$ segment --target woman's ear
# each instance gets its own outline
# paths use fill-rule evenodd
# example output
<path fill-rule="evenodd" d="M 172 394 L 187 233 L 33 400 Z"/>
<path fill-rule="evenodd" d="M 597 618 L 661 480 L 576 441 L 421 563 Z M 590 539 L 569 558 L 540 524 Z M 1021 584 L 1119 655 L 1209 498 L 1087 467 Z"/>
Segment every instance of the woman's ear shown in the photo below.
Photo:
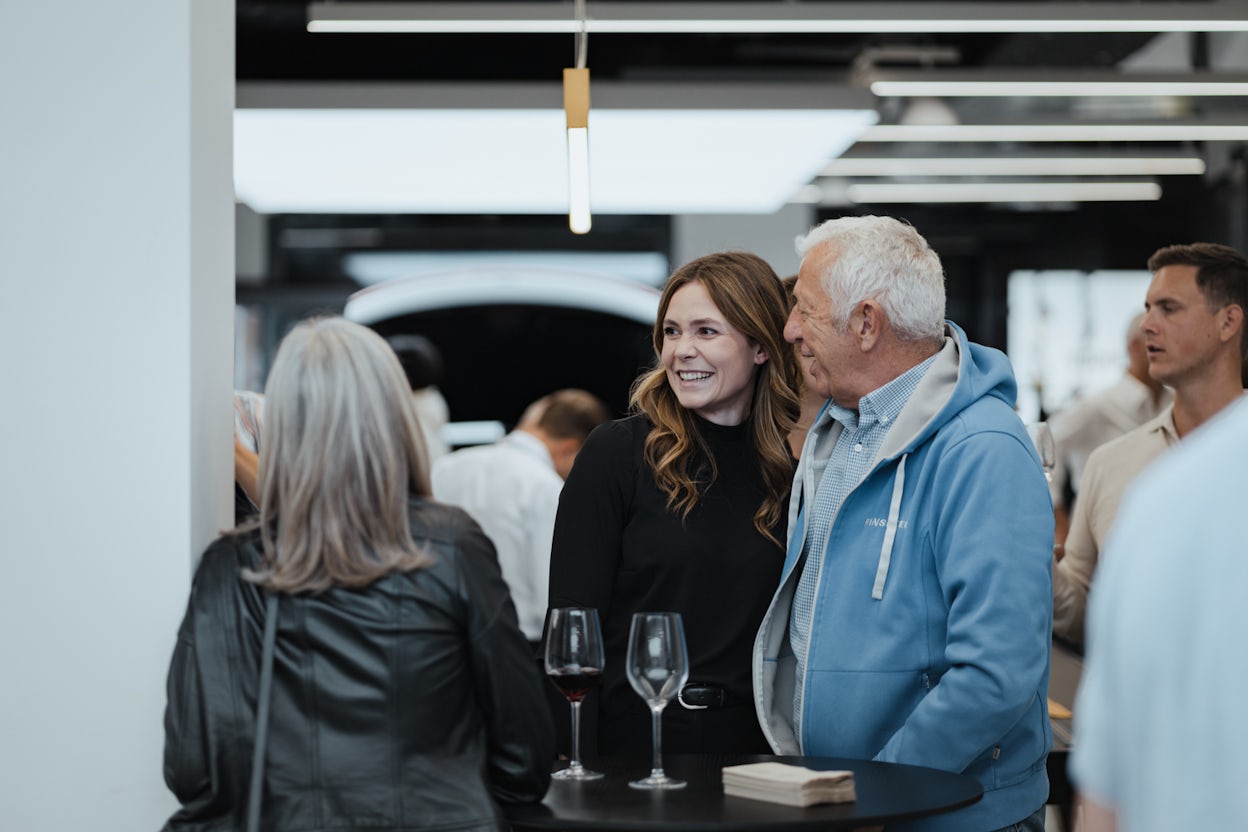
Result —
<path fill-rule="evenodd" d="M 752 342 L 755 350 L 753 359 L 754 365 L 761 365 L 767 362 L 769 358 L 768 354 L 765 348 L 760 344 Z"/>

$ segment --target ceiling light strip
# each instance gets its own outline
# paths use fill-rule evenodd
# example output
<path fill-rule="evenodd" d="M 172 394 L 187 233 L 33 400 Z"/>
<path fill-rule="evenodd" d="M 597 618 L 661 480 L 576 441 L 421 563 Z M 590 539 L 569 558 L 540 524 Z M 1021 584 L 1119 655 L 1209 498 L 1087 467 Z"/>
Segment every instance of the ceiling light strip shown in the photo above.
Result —
<path fill-rule="evenodd" d="M 1234 80 L 1160 80 L 1138 79 L 1090 80 L 1032 80 L 1010 79 L 978 80 L 877 80 L 870 83 L 870 92 L 881 97 L 1027 97 L 1132 96 L 1248 96 L 1248 78 Z"/>
<path fill-rule="evenodd" d="M 1241 5 L 1223 0 L 1211 0 L 1207 3 L 1005 2 L 989 4 L 963 3 L 889 3 L 887 17 L 881 17 L 881 3 L 768 3 L 596 2 L 585 28 L 590 33 L 878 33 L 1145 32 L 1248 31 L 1248 16 Z M 308 6 L 308 32 L 543 33 L 570 33 L 580 30 L 566 3 L 457 3 L 453 2 L 357 3 L 318 2 Z"/>
<path fill-rule="evenodd" d="M 331 2 L 309 3 L 307 29 L 311 33 L 427 33 L 434 34 L 457 33 L 574 34 L 582 31 L 582 23 L 572 15 L 572 3 L 477 3 L 467 4 L 451 2 L 375 3 L 341 3 Z"/>
<path fill-rule="evenodd" d="M 479 111 L 436 109 L 235 109 L 234 176 L 237 197 L 259 213 L 301 213 L 564 214 L 569 208 L 568 161 L 563 140 L 567 125 L 566 111 L 556 107 L 534 111 L 513 110 Z M 811 181 L 828 160 L 840 156 L 875 118 L 874 111 L 786 110 L 601 110 L 595 87 L 590 154 L 593 214 L 768 214 L 780 209 L 794 190 Z"/>
<path fill-rule="evenodd" d="M 1206 171 L 1205 161 L 1195 157 L 993 157 L 844 157 L 831 161 L 819 175 L 833 177 L 874 176 L 1059 176 L 1200 175 Z"/>
<path fill-rule="evenodd" d="M 1151 182 L 1110 182 L 1092 183 L 1070 182 L 1046 183 L 974 183 L 860 184 L 850 185 L 845 192 L 850 202 L 862 204 L 885 203 L 1005 203 L 1120 201 L 1155 201 L 1161 198 L 1161 186 Z"/>
<path fill-rule="evenodd" d="M 866 130 L 858 142 L 1025 142 L 1182 141 L 1248 141 L 1248 124 L 973 124 L 955 125 L 877 125 Z"/>

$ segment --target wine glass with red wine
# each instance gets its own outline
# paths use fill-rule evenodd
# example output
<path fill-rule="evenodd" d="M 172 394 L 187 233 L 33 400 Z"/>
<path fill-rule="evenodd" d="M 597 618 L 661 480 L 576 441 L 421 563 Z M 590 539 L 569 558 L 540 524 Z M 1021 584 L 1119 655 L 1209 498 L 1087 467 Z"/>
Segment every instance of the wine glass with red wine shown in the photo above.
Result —
<path fill-rule="evenodd" d="M 572 756 L 568 766 L 553 773 L 552 778 L 563 780 L 592 780 L 602 778 L 604 774 L 583 768 L 580 758 L 580 713 L 582 701 L 591 688 L 600 682 L 604 664 L 604 650 L 598 611 L 593 608 L 571 607 L 552 609 L 548 623 L 544 656 L 546 674 L 570 703 L 572 723 Z"/>

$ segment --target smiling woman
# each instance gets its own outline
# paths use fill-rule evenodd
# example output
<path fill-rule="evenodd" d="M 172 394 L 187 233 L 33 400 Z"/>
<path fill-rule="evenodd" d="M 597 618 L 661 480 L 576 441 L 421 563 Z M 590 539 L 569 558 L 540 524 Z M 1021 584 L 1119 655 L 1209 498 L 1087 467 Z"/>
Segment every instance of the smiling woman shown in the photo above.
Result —
<path fill-rule="evenodd" d="M 754 392 L 755 368 L 767 362 L 768 356 L 764 348 L 726 321 L 702 282 L 689 282 L 672 294 L 662 326 L 663 340 L 660 358 L 667 380 L 681 405 L 709 422 L 721 425 L 739 425 L 748 415 Z"/>
<path fill-rule="evenodd" d="M 763 260 L 749 253 L 733 252 L 700 257 L 677 270 L 664 289 L 652 338 L 657 364 L 635 381 L 631 400 L 633 416 L 598 427 L 583 446 L 562 492 L 552 551 L 550 598 L 551 606 L 591 606 L 602 615 L 606 660 L 601 697 L 587 709 L 586 733 L 596 734 L 599 753 L 648 752 L 650 712 L 626 682 L 624 660 L 632 614 L 641 611 L 674 611 L 683 616 L 691 669 L 688 684 L 662 718 L 665 751 L 768 753 L 754 712 L 749 654 L 763 612 L 778 581 L 784 553 L 780 542 L 793 466 L 786 439 L 798 413 L 796 358 L 782 336 L 788 306 L 780 280 Z"/>

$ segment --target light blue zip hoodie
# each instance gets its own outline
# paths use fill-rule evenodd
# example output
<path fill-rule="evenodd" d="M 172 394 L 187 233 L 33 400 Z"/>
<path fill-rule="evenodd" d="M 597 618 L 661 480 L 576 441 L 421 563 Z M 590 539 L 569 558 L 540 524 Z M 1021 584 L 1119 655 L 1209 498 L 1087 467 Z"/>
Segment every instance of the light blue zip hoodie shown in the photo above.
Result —
<path fill-rule="evenodd" d="M 792 715 L 796 665 L 788 637 L 788 624 L 807 528 L 806 505 L 842 428 L 824 410 L 805 441 L 790 503 L 788 551 L 781 582 L 756 638 L 753 665 L 756 706 L 766 735 L 777 753 L 848 757 L 928 766 L 974 776 L 985 788 L 982 801 L 955 812 L 888 828 L 940 832 L 988 832 L 1022 820 L 1045 804 L 1048 793 L 1046 760 L 1051 741 L 1047 704 L 1052 610 L 1051 565 L 1054 527 L 1051 501 L 1036 452 L 1014 410 L 1016 386 L 1009 360 L 997 350 L 970 343 L 961 329 L 948 323 L 945 344 L 889 432 L 868 474 L 846 497 L 822 547 L 825 553 L 816 591 L 806 665 L 800 740 L 795 734 Z"/>

